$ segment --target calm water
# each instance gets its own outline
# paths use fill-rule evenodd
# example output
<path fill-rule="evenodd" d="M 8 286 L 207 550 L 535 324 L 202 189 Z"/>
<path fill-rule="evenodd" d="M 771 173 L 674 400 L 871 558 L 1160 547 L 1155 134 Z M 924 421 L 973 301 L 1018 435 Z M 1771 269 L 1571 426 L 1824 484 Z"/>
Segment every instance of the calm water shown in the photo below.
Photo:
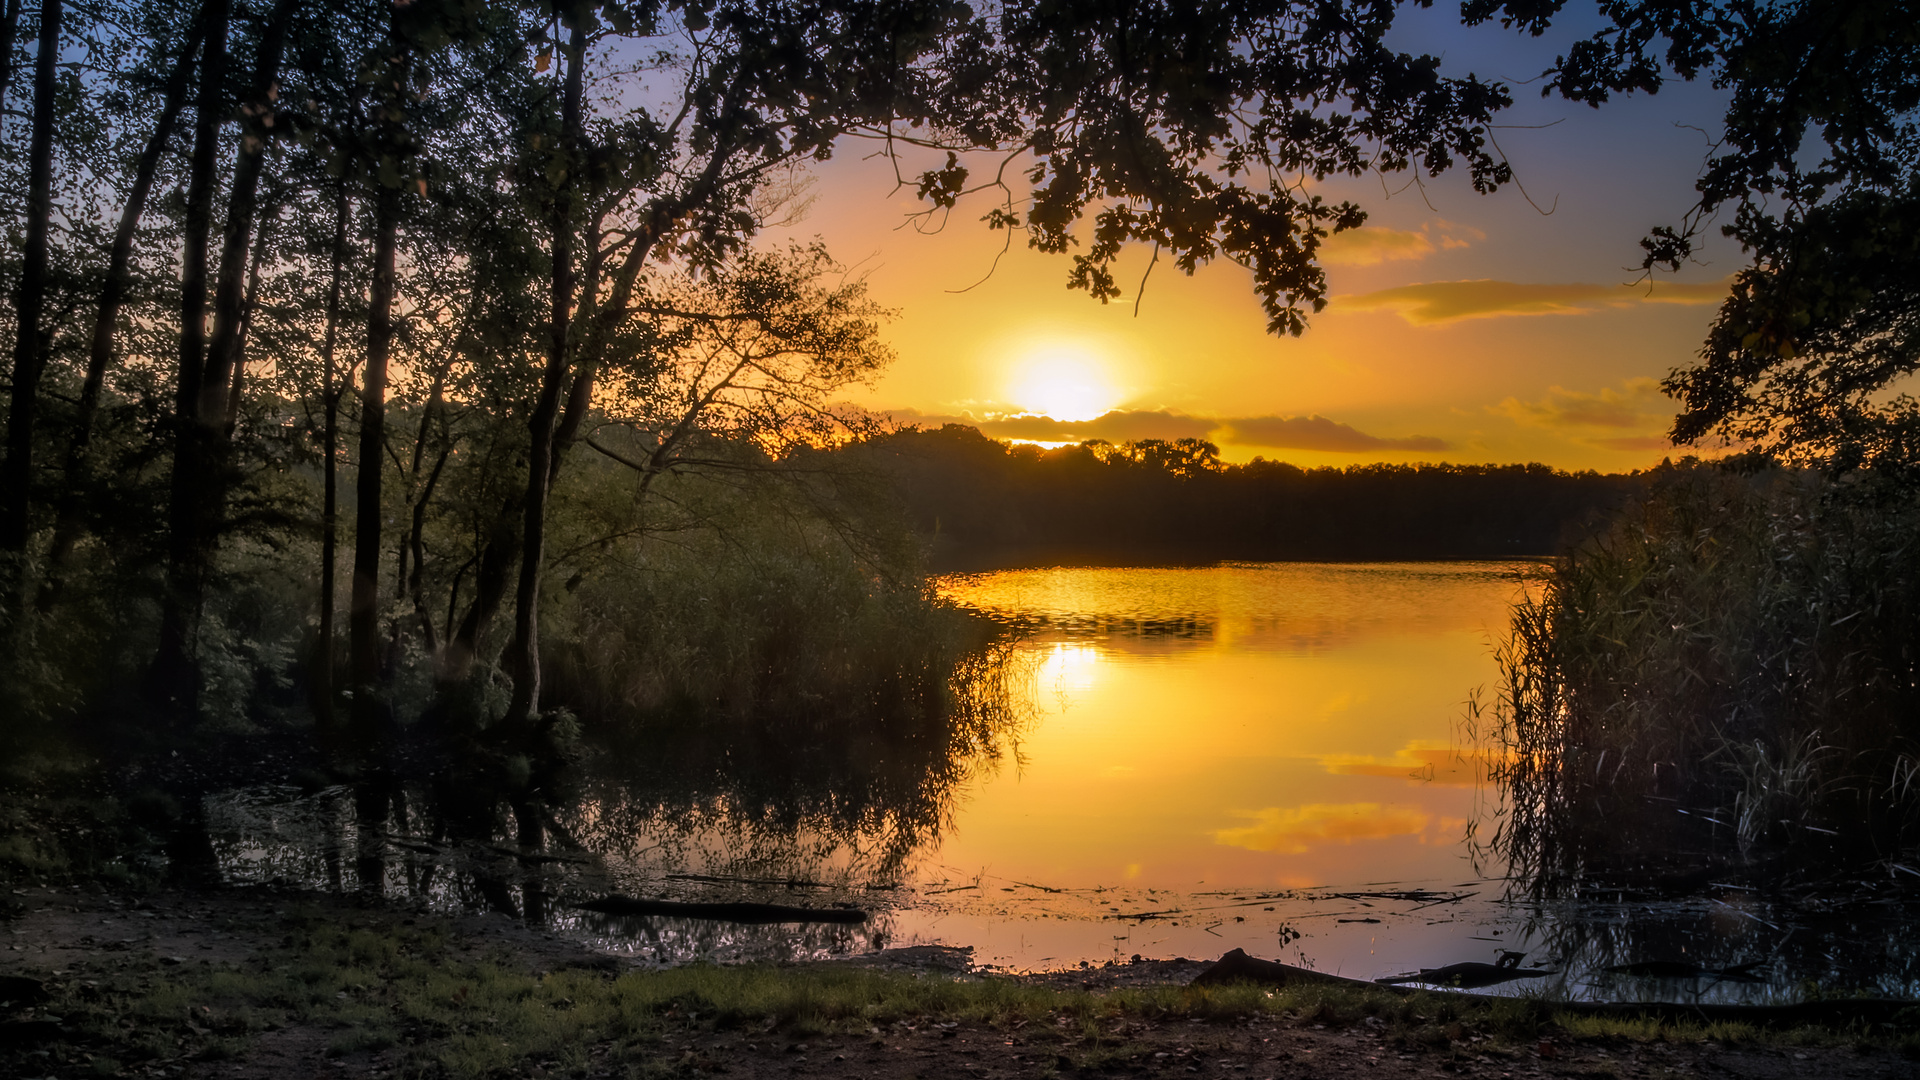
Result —
<path fill-rule="evenodd" d="M 1006 671 L 1015 707 L 996 743 L 906 756 L 863 752 L 859 740 L 784 772 L 780 747 L 753 763 L 740 745 L 662 749 L 624 779 L 589 789 L 566 823 L 592 855 L 540 870 L 560 909 L 551 924 L 606 948 L 657 962 L 836 956 L 918 943 L 972 948 L 974 964 L 1020 971 L 1131 957 L 1214 957 L 1231 948 L 1364 978 L 1521 951 L 1562 974 L 1509 988 L 1596 997 L 1774 999 L 1805 978 L 1899 994 L 1915 989 L 1913 913 L 1898 905 L 1781 904 L 1733 888 L 1656 902 L 1611 896 L 1547 905 L 1508 902 L 1501 868 L 1471 861 L 1470 822 L 1489 829 L 1495 796 L 1484 782 L 1488 759 L 1468 728 L 1472 700 L 1493 701 L 1499 675 L 1492 655 L 1514 599 L 1546 570 L 1535 561 L 1407 564 L 1241 564 L 1175 569 L 1056 568 L 946 577 L 941 592 L 1018 630 Z M 285 842 L 303 813 L 341 844 L 350 829 L 323 804 L 256 792 L 215 807 L 233 877 L 324 878 L 312 843 Z M 564 910 L 565 901 L 609 891 L 660 898 L 854 904 L 876 913 L 865 927 L 743 927 L 680 919 L 608 919 Z M 1608 976 L 1606 965 L 1654 958 L 1720 965 L 1761 961 L 1766 983 L 1704 985 Z M 386 886 L 448 907 L 475 903 L 441 853 L 407 862 L 404 843 Z"/>
<path fill-rule="evenodd" d="M 931 864 L 953 881 L 984 878 L 1075 890 L 1105 888 L 1140 898 L 1181 897 L 1152 907 L 1219 907 L 1219 917 L 1151 919 L 1124 934 L 1062 918 L 1025 926 L 961 913 L 929 922 L 926 929 L 976 939 L 987 959 L 1015 966 L 1146 953 L 1217 954 L 1224 939 L 1270 956 L 1278 945 L 1279 923 L 1259 904 L 1247 910 L 1191 902 L 1199 894 L 1253 895 L 1392 882 L 1451 888 L 1476 878 L 1461 842 L 1480 793 L 1478 757 L 1460 729 L 1469 695 L 1497 678 L 1489 641 L 1503 626 L 1516 591 L 1541 568 L 1533 562 L 1369 565 L 1246 564 L 1174 569 L 1042 569 L 953 577 L 941 582 L 944 595 L 1025 628 L 1036 721 L 1021 742 L 1020 764 L 983 779 L 968 792 Z M 1367 917 L 1351 903 L 1341 917 Z"/>

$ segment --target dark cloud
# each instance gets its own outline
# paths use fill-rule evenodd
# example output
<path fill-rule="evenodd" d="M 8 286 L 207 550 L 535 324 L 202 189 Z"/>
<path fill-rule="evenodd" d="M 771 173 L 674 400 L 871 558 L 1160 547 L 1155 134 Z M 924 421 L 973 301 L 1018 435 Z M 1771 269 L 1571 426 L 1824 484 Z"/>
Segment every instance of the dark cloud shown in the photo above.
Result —
<path fill-rule="evenodd" d="M 1115 410 L 1081 424 L 1064 425 L 1082 433 L 1071 437 L 1079 440 L 1100 439 L 1115 443 L 1148 439 L 1174 440 L 1184 438 L 1209 439 L 1220 426 L 1220 421 L 1187 415 L 1173 410 Z"/>
<path fill-rule="evenodd" d="M 1294 417 L 1273 416 L 1219 419 L 1193 416 L 1173 410 L 1115 410 L 1089 421 L 1069 422 L 1038 415 L 987 416 L 927 414 L 905 409 L 891 411 L 885 415 L 899 423 L 935 429 L 950 422 L 972 426 L 995 439 L 1064 443 L 1104 440 L 1114 443 L 1151 439 L 1174 440 L 1185 438 L 1264 448 L 1359 453 L 1383 451 L 1444 451 L 1449 444 L 1428 435 L 1386 439 L 1320 416 Z"/>
<path fill-rule="evenodd" d="M 1318 415 L 1302 417 L 1260 417 L 1228 420 L 1230 433 L 1225 441 L 1237 444 L 1270 448 L 1346 452 L 1361 452 L 1391 450 L 1440 451 L 1448 449 L 1448 443 L 1432 436 L 1414 436 L 1399 438 L 1379 437 Z"/>
<path fill-rule="evenodd" d="M 1088 421 L 1064 421 L 1045 416 L 1028 414 L 979 416 L 926 414 L 911 409 L 891 410 L 886 415 L 897 422 L 935 429 L 949 422 L 971 426 L 996 439 L 1068 443 L 1100 439 L 1115 443 L 1151 439 L 1174 440 L 1184 438 L 1208 439 L 1221 425 L 1221 421 L 1187 415 L 1173 410 L 1114 410 Z"/>

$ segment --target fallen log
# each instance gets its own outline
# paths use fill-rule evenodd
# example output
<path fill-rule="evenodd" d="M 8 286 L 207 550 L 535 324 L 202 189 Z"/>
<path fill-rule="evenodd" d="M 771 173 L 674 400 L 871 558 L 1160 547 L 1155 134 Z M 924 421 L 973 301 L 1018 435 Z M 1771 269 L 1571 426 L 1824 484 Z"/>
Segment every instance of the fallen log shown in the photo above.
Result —
<path fill-rule="evenodd" d="M 1535 978 L 1557 973 L 1551 969 L 1523 969 L 1518 966 L 1525 954 L 1502 950 L 1503 954 L 1498 964 L 1468 961 L 1431 969 L 1421 969 L 1417 974 L 1379 979 L 1374 981 L 1387 985 L 1417 983 L 1461 989 L 1474 989 L 1521 979 Z"/>
<path fill-rule="evenodd" d="M 868 912 L 851 908 L 811 908 L 749 902 L 684 902 L 636 899 L 617 895 L 605 897 L 573 905 L 574 909 L 626 916 L 653 916 L 700 919 L 748 924 L 813 923 L 858 924 L 867 921 Z"/>

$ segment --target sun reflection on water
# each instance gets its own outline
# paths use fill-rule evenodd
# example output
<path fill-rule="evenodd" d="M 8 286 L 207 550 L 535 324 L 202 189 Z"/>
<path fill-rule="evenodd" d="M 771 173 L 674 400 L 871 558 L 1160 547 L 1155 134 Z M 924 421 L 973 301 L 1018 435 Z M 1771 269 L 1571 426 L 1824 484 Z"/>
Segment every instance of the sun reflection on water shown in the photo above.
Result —
<path fill-rule="evenodd" d="M 1124 879 L 1159 888 L 1270 886 L 1277 881 L 1354 882 L 1462 874 L 1459 839 L 1490 761 L 1455 735 L 1467 696 L 1497 676 L 1488 642 L 1532 563 L 1395 565 L 1233 564 L 1200 568 L 1051 568 L 948 577 L 941 585 L 945 595 L 1022 627 L 1036 659 L 1035 705 L 1042 722 L 1023 738 L 1021 771 L 976 786 L 941 846 L 943 865 L 1066 887 L 1098 887 Z"/>
<path fill-rule="evenodd" d="M 1057 642 L 1045 647 L 1046 652 L 1036 674 L 1037 686 L 1043 695 L 1052 695 L 1062 711 L 1071 704 L 1072 695 L 1092 690 L 1098 681 L 1102 662 L 1101 650 L 1091 645 Z"/>

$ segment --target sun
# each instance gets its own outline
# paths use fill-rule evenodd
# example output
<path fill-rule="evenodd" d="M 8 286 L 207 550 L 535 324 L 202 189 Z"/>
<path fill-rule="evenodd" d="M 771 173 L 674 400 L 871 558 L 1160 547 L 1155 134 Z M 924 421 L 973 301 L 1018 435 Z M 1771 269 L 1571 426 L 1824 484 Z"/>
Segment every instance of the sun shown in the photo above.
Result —
<path fill-rule="evenodd" d="M 1009 396 L 1014 403 L 1029 412 L 1064 421 L 1087 421 L 1104 414 L 1119 404 L 1125 394 L 1112 383 L 1109 365 L 1103 357 L 1084 345 L 1065 343 L 1039 346 L 1030 350 L 1014 365 Z"/>

